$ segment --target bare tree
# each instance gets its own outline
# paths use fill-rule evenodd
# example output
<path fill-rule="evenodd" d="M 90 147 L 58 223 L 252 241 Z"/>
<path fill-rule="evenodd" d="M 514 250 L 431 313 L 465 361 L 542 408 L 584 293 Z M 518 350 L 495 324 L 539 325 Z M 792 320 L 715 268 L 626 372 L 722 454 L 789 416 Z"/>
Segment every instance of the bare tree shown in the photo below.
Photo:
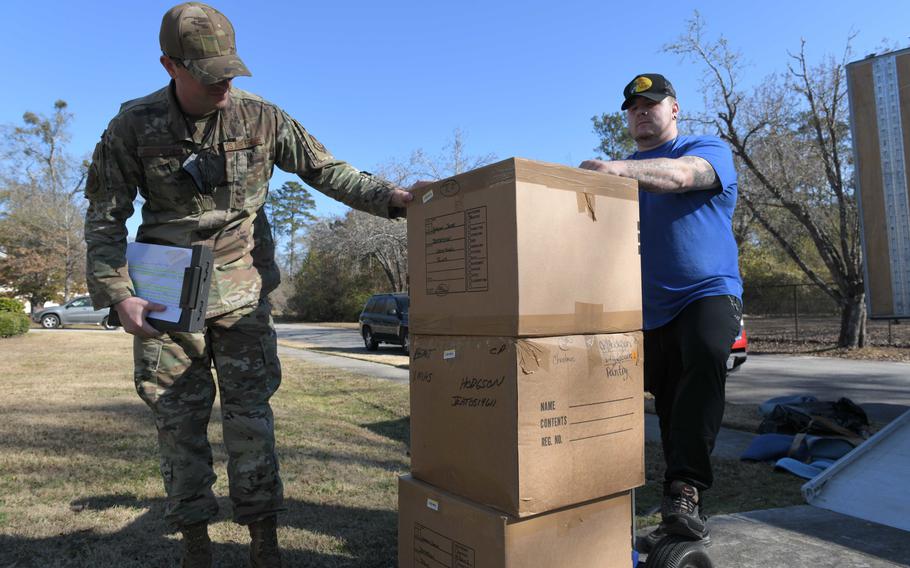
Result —
<path fill-rule="evenodd" d="M 68 128 L 72 120 L 65 101 L 59 100 L 54 104 L 54 114 L 48 117 L 30 112 L 24 113 L 22 126 L 4 126 L 2 165 L 0 173 L 0 246 L 7 256 L 0 263 L 0 277 L 3 283 L 30 299 L 33 309 L 61 291 L 65 301 L 75 292 L 84 288 L 84 254 L 83 228 L 84 202 L 80 196 L 87 171 L 87 162 L 73 160 L 65 151 L 69 137 Z"/>
<path fill-rule="evenodd" d="M 352 210 L 341 218 L 327 219 L 310 227 L 308 237 L 311 248 L 347 261 L 352 266 L 374 266 L 380 269 L 392 291 L 407 291 L 407 237 L 406 224 L 401 220 L 389 220 Z M 378 168 L 378 175 L 400 186 L 407 186 L 418 180 L 438 180 L 480 167 L 495 160 L 495 154 L 476 156 L 467 154 L 464 134 L 457 128 L 453 133 L 452 138 L 443 148 L 439 155 L 432 157 L 421 149 L 414 151 L 407 161 L 391 160 Z"/>
<path fill-rule="evenodd" d="M 809 279 L 840 306 L 841 316 L 839 346 L 851 348 L 864 346 L 866 318 L 858 216 L 854 197 L 847 109 L 845 66 L 850 56 L 850 37 L 841 58 L 826 57 L 821 63 L 813 65 L 808 61 L 803 40 L 798 53 L 793 54 L 786 73 L 770 76 L 747 92 L 741 84 L 742 56 L 731 48 L 724 37 L 711 41 L 705 39 L 705 24 L 696 12 L 683 35 L 664 49 L 694 61 L 703 67 L 703 92 L 705 96 L 705 111 L 692 117 L 692 121 L 713 130 L 730 144 L 740 166 L 741 180 L 740 198 L 758 223 L 777 243 Z M 794 239 L 797 230 L 811 240 L 812 247 L 799 248 Z"/>
<path fill-rule="evenodd" d="M 351 210 L 342 219 L 326 220 L 313 228 L 310 233 L 311 248 L 314 244 L 318 249 L 336 258 L 344 258 L 354 262 L 352 266 L 359 266 L 363 263 L 371 263 L 379 267 L 386 279 L 391 291 L 399 292 L 407 290 L 407 241 L 406 226 L 404 222 L 384 219 L 359 211 Z"/>
<path fill-rule="evenodd" d="M 495 154 L 490 153 L 478 156 L 473 156 L 466 153 L 465 134 L 457 127 L 452 134 L 452 139 L 443 147 L 441 152 L 435 156 L 430 156 L 422 149 L 415 150 L 407 161 L 391 160 L 379 167 L 378 172 L 381 176 L 398 185 L 407 186 L 418 180 L 438 180 L 469 171 L 490 163 L 496 160 Z"/>

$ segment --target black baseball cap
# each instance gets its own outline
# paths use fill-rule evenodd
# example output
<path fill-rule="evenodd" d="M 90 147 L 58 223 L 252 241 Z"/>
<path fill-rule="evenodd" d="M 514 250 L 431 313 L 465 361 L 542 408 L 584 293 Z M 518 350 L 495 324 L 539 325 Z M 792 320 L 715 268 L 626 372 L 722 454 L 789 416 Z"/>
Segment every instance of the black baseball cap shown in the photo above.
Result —
<path fill-rule="evenodd" d="M 675 90 L 669 81 L 663 75 L 650 73 L 636 76 L 623 90 L 624 101 L 621 107 L 622 110 L 626 110 L 632 103 L 634 97 L 641 96 L 658 102 L 669 96 L 676 98 L 676 94 Z"/>

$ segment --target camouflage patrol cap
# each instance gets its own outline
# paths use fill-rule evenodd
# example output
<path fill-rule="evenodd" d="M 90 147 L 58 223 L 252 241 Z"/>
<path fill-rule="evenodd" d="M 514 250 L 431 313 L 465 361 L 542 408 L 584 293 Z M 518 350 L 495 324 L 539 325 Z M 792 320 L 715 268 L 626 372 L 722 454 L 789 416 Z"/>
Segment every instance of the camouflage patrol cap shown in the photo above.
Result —
<path fill-rule="evenodd" d="M 189 2 L 172 7 L 163 17 L 159 37 L 161 49 L 165 55 L 181 61 L 195 78 L 205 84 L 211 84 L 239 76 L 252 76 L 249 70 L 236 54 L 235 36 L 232 24 L 222 13 L 208 5 L 197 2 Z"/>

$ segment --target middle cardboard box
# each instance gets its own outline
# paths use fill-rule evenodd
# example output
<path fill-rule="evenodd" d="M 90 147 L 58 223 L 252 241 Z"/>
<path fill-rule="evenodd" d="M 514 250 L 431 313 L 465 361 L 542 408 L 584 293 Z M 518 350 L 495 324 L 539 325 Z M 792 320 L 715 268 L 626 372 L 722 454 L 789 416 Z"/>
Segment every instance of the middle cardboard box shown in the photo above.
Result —
<path fill-rule="evenodd" d="M 644 483 L 644 444 L 642 332 L 531 338 L 468 336 L 414 336 L 410 366 L 411 468 L 413 477 L 455 494 L 518 517 L 533 515 L 632 489 Z"/>

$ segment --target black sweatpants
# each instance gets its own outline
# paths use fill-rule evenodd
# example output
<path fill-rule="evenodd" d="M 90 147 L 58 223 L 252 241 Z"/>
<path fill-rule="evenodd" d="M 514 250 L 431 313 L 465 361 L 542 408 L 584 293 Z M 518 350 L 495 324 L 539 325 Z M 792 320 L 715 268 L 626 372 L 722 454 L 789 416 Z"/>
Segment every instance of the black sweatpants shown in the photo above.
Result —
<path fill-rule="evenodd" d="M 742 305 L 738 298 L 724 295 L 701 298 L 690 303 L 673 320 L 661 327 L 644 332 L 644 359 L 645 389 L 654 395 L 666 465 L 665 481 L 683 481 L 702 491 L 711 487 L 713 480 L 710 458 L 722 420 L 725 401 L 726 362 L 733 342 L 739 331 Z"/>

